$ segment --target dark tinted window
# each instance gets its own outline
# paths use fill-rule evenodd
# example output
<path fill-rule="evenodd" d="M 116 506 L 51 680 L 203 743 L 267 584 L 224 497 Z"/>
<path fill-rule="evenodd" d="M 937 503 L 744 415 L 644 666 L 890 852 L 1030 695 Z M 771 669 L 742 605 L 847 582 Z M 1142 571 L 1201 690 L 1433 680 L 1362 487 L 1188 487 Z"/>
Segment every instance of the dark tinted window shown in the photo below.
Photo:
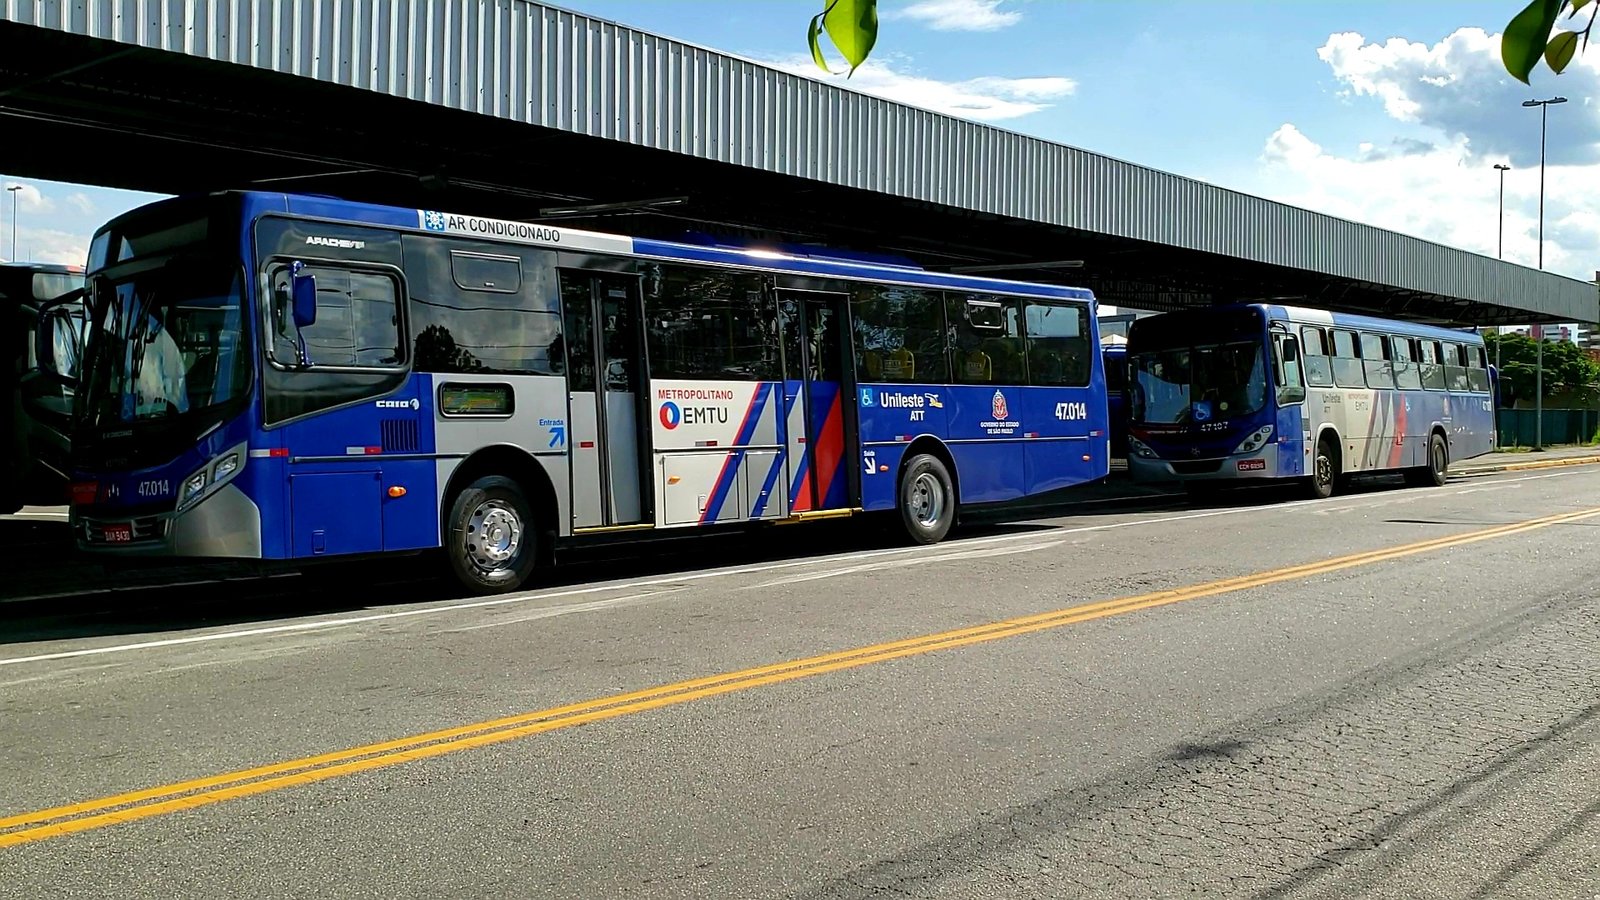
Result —
<path fill-rule="evenodd" d="M 1446 364 L 1445 368 L 1446 378 L 1449 390 L 1459 392 L 1466 392 L 1470 390 L 1470 384 L 1466 364 L 1466 348 L 1460 344 L 1451 343 L 1443 345 Z"/>
<path fill-rule="evenodd" d="M 779 380 L 782 376 L 776 309 L 770 304 L 763 277 L 754 274 L 683 266 L 651 265 L 647 274 L 645 303 L 651 377 L 718 380 Z"/>
<path fill-rule="evenodd" d="M 1025 307 L 1025 325 L 1028 353 L 1028 372 L 1031 384 L 1049 386 L 1084 386 L 1088 384 L 1091 370 L 1091 355 L 1095 350 L 1091 342 L 1088 306 L 1074 303 L 1056 303 L 1029 300 Z"/>
<path fill-rule="evenodd" d="M 1421 354 L 1420 372 L 1424 388 L 1435 390 L 1443 390 L 1446 385 L 1446 377 L 1438 342 L 1425 340 L 1420 340 L 1418 344 Z"/>
<path fill-rule="evenodd" d="M 879 285 L 864 285 L 853 289 L 851 307 L 857 377 L 864 382 L 912 383 L 943 383 L 949 376 L 944 344 L 943 296 L 938 292 Z"/>
<path fill-rule="evenodd" d="M 515 293 L 519 290 L 521 281 L 521 260 L 515 257 L 496 256 L 460 251 L 451 251 L 451 264 L 453 279 L 456 285 L 463 290 L 505 293 Z"/>
<path fill-rule="evenodd" d="M 425 237 L 406 243 L 406 254 L 417 370 L 437 373 L 562 374 L 559 288 L 549 263 L 553 254 L 530 249 L 526 256 L 491 253 L 492 244 L 481 251 L 461 249 L 462 242 Z"/>
<path fill-rule="evenodd" d="M 316 278 L 317 305 L 315 323 L 298 330 L 286 302 L 291 287 L 288 267 L 277 267 L 273 273 L 274 317 L 271 351 L 274 360 L 290 366 L 301 364 L 300 349 L 303 344 L 305 359 L 310 365 L 355 368 L 385 368 L 401 366 L 405 363 L 399 308 L 400 287 L 396 278 L 386 272 L 350 269 L 322 264 L 305 266 L 302 273 Z"/>
<path fill-rule="evenodd" d="M 983 294 L 949 293 L 947 297 L 947 313 L 954 338 L 954 382 L 968 384 L 1026 384 L 1027 375 L 1021 326 L 1021 303 L 1017 299 Z"/>

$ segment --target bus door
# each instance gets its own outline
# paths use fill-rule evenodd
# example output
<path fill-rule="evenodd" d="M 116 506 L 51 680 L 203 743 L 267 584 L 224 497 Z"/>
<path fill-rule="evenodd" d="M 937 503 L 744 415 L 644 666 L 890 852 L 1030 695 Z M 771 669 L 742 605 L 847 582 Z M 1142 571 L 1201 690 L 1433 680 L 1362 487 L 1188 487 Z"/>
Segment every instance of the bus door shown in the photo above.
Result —
<path fill-rule="evenodd" d="M 564 271 L 560 273 L 564 315 L 570 414 L 571 505 L 574 528 L 595 528 L 633 525 L 643 522 L 642 467 L 647 455 L 640 438 L 640 365 L 638 277 L 618 274 Z"/>
<path fill-rule="evenodd" d="M 797 290 L 779 290 L 779 304 L 783 319 L 787 376 L 785 392 L 789 468 L 790 508 L 792 512 L 849 508 L 857 504 L 859 482 L 852 456 L 846 452 L 856 435 L 855 408 L 847 361 L 847 295 Z"/>

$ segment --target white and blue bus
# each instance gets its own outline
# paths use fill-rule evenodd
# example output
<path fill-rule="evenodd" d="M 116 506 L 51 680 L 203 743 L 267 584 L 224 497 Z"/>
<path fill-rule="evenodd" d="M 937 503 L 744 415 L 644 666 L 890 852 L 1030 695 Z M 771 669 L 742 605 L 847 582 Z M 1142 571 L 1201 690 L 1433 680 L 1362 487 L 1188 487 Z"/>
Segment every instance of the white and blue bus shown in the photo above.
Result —
<path fill-rule="evenodd" d="M 1328 497 L 1350 474 L 1400 472 L 1413 484 L 1443 484 L 1449 462 L 1490 452 L 1494 445 L 1493 379 L 1480 334 L 1377 318 L 1274 305 L 1250 304 L 1168 313 L 1137 320 L 1128 337 L 1130 377 L 1129 467 L 1135 480 L 1179 481 L 1192 491 L 1276 479 L 1300 479 L 1314 497 Z"/>
<path fill-rule="evenodd" d="M 895 511 L 913 541 L 944 538 L 960 506 L 1006 501 L 1100 479 L 1108 472 L 1104 382 L 1090 291 L 940 274 L 913 268 L 753 250 L 645 240 L 534 224 L 280 194 L 233 192 L 150 204 L 109 222 L 93 239 L 87 273 L 91 315 L 74 440 L 73 524 L 81 548 L 92 552 L 299 561 L 443 549 L 461 581 L 477 591 L 511 590 L 571 542 L 717 526 Z"/>

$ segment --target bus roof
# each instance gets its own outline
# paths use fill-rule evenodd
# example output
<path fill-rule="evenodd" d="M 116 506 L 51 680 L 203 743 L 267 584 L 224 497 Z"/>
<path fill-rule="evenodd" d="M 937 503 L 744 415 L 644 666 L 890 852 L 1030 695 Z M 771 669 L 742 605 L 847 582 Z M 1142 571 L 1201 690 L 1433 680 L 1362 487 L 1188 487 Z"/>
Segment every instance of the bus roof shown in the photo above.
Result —
<path fill-rule="evenodd" d="M 1312 308 L 1266 303 L 1246 303 L 1161 313 L 1148 319 L 1189 318 L 1203 320 L 1208 317 L 1251 309 L 1261 311 L 1270 321 L 1291 322 L 1303 325 L 1345 327 L 1360 330 L 1370 330 L 1421 338 L 1458 341 L 1471 344 L 1482 343 L 1482 336 L 1470 329 L 1456 329 L 1401 320 L 1335 312 Z M 1137 332 L 1142 319 L 1132 325 L 1132 332 Z"/>
<path fill-rule="evenodd" d="M 126 213 L 102 225 L 103 231 L 151 211 L 228 196 L 243 198 L 246 221 L 273 212 L 367 225 L 584 252 L 594 252 L 689 263 L 709 263 L 800 275 L 893 283 L 911 286 L 1093 302 L 1093 291 L 1083 288 L 942 273 L 901 265 L 891 257 L 874 258 L 866 253 L 815 251 L 801 255 L 792 247 L 771 250 L 723 245 L 707 240 L 702 243 L 654 240 L 533 223 L 351 201 L 321 195 L 230 191 L 207 195 L 164 199 Z"/>

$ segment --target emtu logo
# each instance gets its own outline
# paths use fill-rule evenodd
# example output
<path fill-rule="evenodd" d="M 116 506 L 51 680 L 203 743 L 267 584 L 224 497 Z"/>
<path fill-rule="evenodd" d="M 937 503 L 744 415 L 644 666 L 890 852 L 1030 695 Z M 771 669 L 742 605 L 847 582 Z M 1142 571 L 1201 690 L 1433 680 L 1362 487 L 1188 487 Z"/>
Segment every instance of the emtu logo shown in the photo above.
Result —
<path fill-rule="evenodd" d="M 681 409 L 674 403 L 669 401 L 662 404 L 659 413 L 661 424 L 668 430 L 672 430 L 679 426 L 682 419 Z"/>

